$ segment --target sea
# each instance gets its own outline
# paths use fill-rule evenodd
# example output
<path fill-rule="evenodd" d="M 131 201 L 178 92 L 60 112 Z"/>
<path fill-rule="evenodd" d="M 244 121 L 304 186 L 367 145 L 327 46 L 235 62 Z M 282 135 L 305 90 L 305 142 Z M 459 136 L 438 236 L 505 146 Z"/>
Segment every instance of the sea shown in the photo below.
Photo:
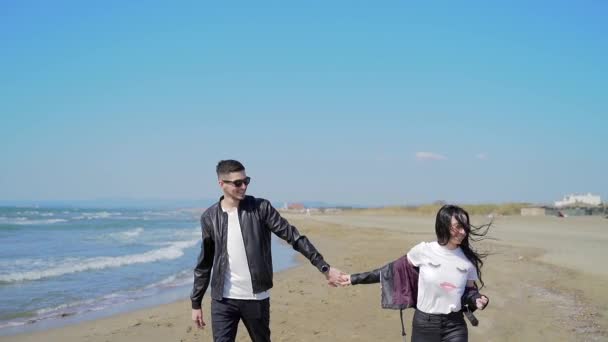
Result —
<path fill-rule="evenodd" d="M 192 271 L 200 252 L 201 238 L 199 219 L 201 211 L 186 210 L 77 208 L 26 208 L 0 207 L 0 336 L 47 329 L 188 298 L 192 287 L 193 278 Z M 295 265 L 294 250 L 273 235 L 273 259 L 275 273 Z"/>

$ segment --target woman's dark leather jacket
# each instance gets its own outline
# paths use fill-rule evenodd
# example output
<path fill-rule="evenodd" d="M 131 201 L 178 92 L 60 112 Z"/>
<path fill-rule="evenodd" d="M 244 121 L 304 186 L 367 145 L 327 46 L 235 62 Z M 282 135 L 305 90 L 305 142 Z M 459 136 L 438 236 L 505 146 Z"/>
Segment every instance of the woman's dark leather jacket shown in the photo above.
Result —
<path fill-rule="evenodd" d="M 329 266 L 310 241 L 285 219 L 281 217 L 277 210 L 267 200 L 250 196 L 246 196 L 239 204 L 238 213 L 245 249 L 252 281 L 253 293 L 260 293 L 273 287 L 273 271 L 271 249 L 271 232 L 287 242 L 297 251 L 306 257 L 320 271 L 323 266 Z M 194 272 L 194 283 L 191 295 L 192 309 L 201 309 L 201 302 L 210 282 L 212 290 L 212 297 L 217 300 L 221 300 L 223 296 L 224 278 L 228 264 L 227 247 L 227 232 L 228 218 L 227 213 L 223 212 L 220 203 L 223 197 L 217 203 L 207 209 L 201 216 L 202 241 L 201 250 Z"/>

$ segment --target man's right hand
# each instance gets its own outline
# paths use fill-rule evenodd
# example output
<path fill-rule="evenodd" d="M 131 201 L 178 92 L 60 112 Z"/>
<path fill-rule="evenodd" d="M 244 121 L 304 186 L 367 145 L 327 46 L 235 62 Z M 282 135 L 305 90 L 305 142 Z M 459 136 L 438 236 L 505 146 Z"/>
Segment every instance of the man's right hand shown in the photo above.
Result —
<path fill-rule="evenodd" d="M 197 327 L 201 329 L 205 327 L 206 323 L 204 322 L 203 317 L 202 309 L 192 309 L 192 319 L 195 323 Z"/>

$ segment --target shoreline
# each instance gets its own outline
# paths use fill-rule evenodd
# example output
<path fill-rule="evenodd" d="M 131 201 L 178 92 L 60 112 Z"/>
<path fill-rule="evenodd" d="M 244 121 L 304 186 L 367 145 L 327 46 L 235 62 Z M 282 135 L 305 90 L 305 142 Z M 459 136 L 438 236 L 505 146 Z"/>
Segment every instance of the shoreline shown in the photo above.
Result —
<path fill-rule="evenodd" d="M 182 285 L 171 289 L 165 290 L 158 294 L 160 296 L 149 296 L 140 298 L 118 305 L 114 305 L 97 310 L 90 310 L 82 312 L 64 312 L 52 317 L 44 318 L 40 318 L 32 317 L 25 322 L 17 325 L 7 327 L 0 329 L 0 338 L 24 334 L 37 333 L 42 333 L 49 330 L 66 328 L 83 323 L 89 322 L 147 309 L 172 303 L 183 300 L 179 294 L 180 290 L 191 288 L 191 286 L 186 286 Z"/>
<path fill-rule="evenodd" d="M 163 287 L 151 287 L 163 281 L 150 284 L 136 290 L 123 290 L 90 300 L 94 303 L 101 302 L 106 298 L 114 297 L 126 293 L 131 293 L 131 297 L 124 297 L 124 302 L 109 303 L 105 306 L 94 305 L 86 302 L 63 303 L 57 307 L 42 309 L 53 314 L 47 315 L 42 314 L 30 316 L 24 316 L 20 321 L 16 316 L 14 320 L 4 322 L 6 326 L 0 328 L 0 338 L 26 334 L 43 333 L 49 330 L 67 328 L 83 323 L 99 320 L 143 310 L 147 310 L 155 307 L 187 300 L 192 289 L 192 284 L 184 284 L 182 280 L 174 285 Z M 282 260 L 274 265 L 278 270 L 275 274 L 286 271 L 298 265 L 297 253 L 288 245 L 279 239 L 275 240 L 281 246 L 276 246 L 273 238 L 274 257 L 289 255 L 289 260 Z M 181 275 L 185 271 L 179 271 L 175 275 Z"/>
<path fill-rule="evenodd" d="M 608 296 L 605 292 L 608 279 L 562 266 L 553 265 L 541 260 L 546 250 L 540 247 L 514 246 L 506 236 L 499 243 L 483 242 L 478 246 L 493 252 L 483 269 L 486 286 L 482 291 L 491 298 L 491 305 L 485 310 L 476 314 L 480 322 L 479 327 L 469 327 L 470 341 L 497 341 L 540 340 L 563 341 L 600 341 L 608 339 Z M 274 287 L 271 291 L 271 328 L 273 341 L 345 341 L 396 340 L 400 338 L 399 311 L 380 309 L 379 288 L 375 285 L 362 285 L 336 289 L 327 287 L 323 276 L 298 253 L 298 265 L 275 274 Z M 328 223 L 302 216 L 288 215 L 287 219 L 312 241 L 330 264 L 349 273 L 365 271 L 382 265 L 405 253 L 407 249 L 419 241 L 432 239 L 432 229 L 426 220 L 403 218 L 396 222 L 385 223 L 389 229 L 375 227 L 372 221 L 368 227 L 361 227 L 362 217 L 342 215 L 337 222 Z M 57 341 L 75 342 L 136 341 L 156 342 L 173 341 L 211 341 L 209 303 L 207 295 L 202 305 L 207 328 L 203 330 L 194 329 L 190 320 L 190 301 L 184 300 L 55 329 L 39 332 L 0 337 L 1 342 Z M 404 310 L 405 331 L 410 335 L 412 310 Z M 236 341 L 250 341 L 242 323 Z M 531 226 L 545 221 L 523 219 L 519 221 Z M 503 229 L 507 233 L 518 228 L 507 221 Z M 557 231 L 569 228 L 550 225 Z"/>
<path fill-rule="evenodd" d="M 161 317 L 168 312 L 183 311 L 188 314 L 187 325 L 191 325 L 189 318 L 191 302 L 188 297 L 159 304 L 151 304 L 135 308 L 109 310 L 115 312 L 105 314 L 99 317 L 83 319 L 74 322 L 66 321 L 62 324 L 57 326 L 53 326 L 39 330 L 22 332 L 14 334 L 0 335 L 0 341 L 38 341 L 42 340 L 55 341 L 64 341 L 67 336 L 77 335 L 86 338 L 94 336 L 96 331 L 110 329 L 108 330 L 137 327 L 143 325 L 145 322 L 149 324 Z M 275 273 L 274 277 L 275 281 L 280 281 L 281 278 L 288 277 L 290 272 L 295 272 L 297 268 L 302 267 L 307 260 L 296 260 L 294 265 Z M 199 332 L 210 332 L 210 315 L 208 301 L 208 295 L 206 295 L 203 304 L 203 309 L 204 315 L 208 328 Z M 174 323 L 167 323 L 163 324 L 158 322 L 151 325 L 158 327 L 163 326 L 172 327 Z M 189 333 L 196 329 L 192 325 L 184 330 Z M 65 315 L 66 319 L 70 320 L 74 316 L 70 315 Z M 83 334 L 84 331 L 91 331 L 93 335 Z M 199 336 L 195 331 L 193 336 Z M 99 326 L 106 327 L 99 330 Z M 292 259 L 301 259 L 296 256 Z M 80 339 L 75 339 L 72 341 L 80 341 Z M 191 285 L 186 287 L 191 290 Z"/>

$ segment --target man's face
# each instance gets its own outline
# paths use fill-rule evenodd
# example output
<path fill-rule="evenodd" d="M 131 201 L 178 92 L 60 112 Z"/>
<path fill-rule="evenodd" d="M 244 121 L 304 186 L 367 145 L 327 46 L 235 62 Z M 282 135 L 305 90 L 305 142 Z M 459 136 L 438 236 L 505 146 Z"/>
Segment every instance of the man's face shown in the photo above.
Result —
<path fill-rule="evenodd" d="M 246 191 L 250 180 L 247 176 L 245 170 L 242 171 L 229 173 L 220 175 L 219 179 L 219 183 L 224 193 L 224 196 L 231 198 L 235 200 L 241 200 L 245 198 Z"/>

